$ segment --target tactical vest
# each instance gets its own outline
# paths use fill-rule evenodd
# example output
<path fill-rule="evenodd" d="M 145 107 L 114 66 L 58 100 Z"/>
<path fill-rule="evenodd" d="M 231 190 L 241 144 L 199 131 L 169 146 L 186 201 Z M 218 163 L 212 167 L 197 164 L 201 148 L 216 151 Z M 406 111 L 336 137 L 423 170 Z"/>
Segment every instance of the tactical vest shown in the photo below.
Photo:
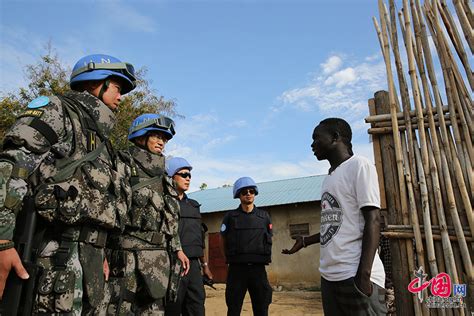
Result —
<path fill-rule="evenodd" d="M 163 183 L 164 177 L 165 157 L 161 155 L 152 154 L 145 150 L 135 146 L 130 148 L 128 153 L 129 157 L 128 159 L 131 170 L 131 182 L 133 194 L 132 205 L 129 211 L 130 222 L 126 228 L 126 233 L 148 243 L 160 247 L 165 247 L 167 240 L 171 237 L 166 232 L 164 221 L 165 200 Z M 135 247 L 140 248 L 140 244 L 136 244 Z"/>
<path fill-rule="evenodd" d="M 203 233 L 201 217 L 199 208 L 200 204 L 196 200 L 188 199 L 186 196 L 179 202 L 180 206 L 180 210 L 179 233 L 181 244 L 184 252 L 188 258 L 195 258 L 203 256 Z"/>
<path fill-rule="evenodd" d="M 42 179 L 41 183 L 36 190 L 35 201 L 38 213 L 50 222 L 57 221 L 67 224 L 81 224 L 96 225 L 108 229 L 116 228 L 123 229 L 127 221 L 127 210 L 131 200 L 131 189 L 127 181 L 128 173 L 126 165 L 118 161 L 110 142 L 104 134 L 91 114 L 85 109 L 81 103 L 73 98 L 64 96 L 60 98 L 65 116 L 69 117 L 73 130 L 68 130 L 65 138 L 73 141 L 73 152 L 65 157 L 56 157 L 48 156 L 40 166 L 39 174 Z"/>
<path fill-rule="evenodd" d="M 227 263 L 256 263 L 267 264 L 271 262 L 272 235 L 267 231 L 270 224 L 269 216 L 266 212 L 255 207 L 251 213 L 245 213 L 240 208 L 230 211 L 227 232 L 225 236 L 226 246 L 226 251 Z"/>

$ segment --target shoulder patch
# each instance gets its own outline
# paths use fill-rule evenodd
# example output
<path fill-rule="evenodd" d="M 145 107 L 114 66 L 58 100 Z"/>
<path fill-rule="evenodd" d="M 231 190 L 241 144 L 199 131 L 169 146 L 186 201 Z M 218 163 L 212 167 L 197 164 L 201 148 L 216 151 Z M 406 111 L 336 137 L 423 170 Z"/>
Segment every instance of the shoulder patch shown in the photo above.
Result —
<path fill-rule="evenodd" d="M 45 96 L 41 96 L 33 100 L 29 103 L 27 107 L 31 109 L 34 109 L 43 107 L 50 103 L 50 101 L 49 97 Z"/>
<path fill-rule="evenodd" d="M 17 118 L 26 117 L 34 117 L 39 118 L 43 115 L 44 111 L 45 110 L 33 109 L 29 109 L 20 114 Z"/>
<path fill-rule="evenodd" d="M 227 228 L 225 224 L 222 224 L 220 230 L 221 232 L 225 232 Z"/>

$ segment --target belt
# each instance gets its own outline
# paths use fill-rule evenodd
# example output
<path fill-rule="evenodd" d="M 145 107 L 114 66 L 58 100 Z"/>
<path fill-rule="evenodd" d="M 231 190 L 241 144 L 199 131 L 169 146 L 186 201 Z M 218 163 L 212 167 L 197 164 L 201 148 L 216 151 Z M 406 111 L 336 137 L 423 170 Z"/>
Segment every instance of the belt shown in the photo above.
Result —
<path fill-rule="evenodd" d="M 127 231 L 126 234 L 137 238 L 147 242 L 154 245 L 162 246 L 166 246 L 167 240 L 166 235 L 160 232 L 156 232 L 148 231 L 150 232 L 136 231 Z"/>
<path fill-rule="evenodd" d="M 89 226 L 84 225 L 78 226 L 69 227 L 59 232 L 61 240 L 74 241 L 84 242 L 93 245 L 97 247 L 104 248 L 106 244 L 108 233 L 108 231 L 102 228 L 95 226 Z"/>

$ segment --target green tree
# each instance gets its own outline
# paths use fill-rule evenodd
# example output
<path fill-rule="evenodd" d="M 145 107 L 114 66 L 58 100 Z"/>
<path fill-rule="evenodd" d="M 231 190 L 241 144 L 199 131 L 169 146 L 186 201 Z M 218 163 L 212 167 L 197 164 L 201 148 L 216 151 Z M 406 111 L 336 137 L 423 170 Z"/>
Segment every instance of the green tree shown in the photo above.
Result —
<path fill-rule="evenodd" d="M 25 78 L 27 82 L 27 87 L 20 87 L 17 91 L 3 92 L 0 93 L 0 140 L 3 140 L 5 134 L 8 129 L 14 122 L 19 113 L 24 110 L 26 105 L 34 99 L 42 95 L 48 95 L 63 94 L 70 90 L 69 83 L 69 75 L 71 72 L 71 68 L 65 68 L 59 58 L 51 44 L 47 43 L 45 47 L 45 52 L 36 63 L 25 66 Z M 144 113 L 157 113 L 166 115 L 173 118 L 183 117 L 176 112 L 176 102 L 173 100 L 166 100 L 163 96 L 159 96 L 155 90 L 151 88 L 151 80 L 146 78 L 147 72 L 147 68 L 143 67 L 137 71 L 137 88 L 132 92 L 123 97 L 117 113 L 117 119 L 115 128 L 111 138 L 117 149 L 123 149 L 127 148 L 129 144 L 127 140 L 128 129 L 135 118 Z"/>
<path fill-rule="evenodd" d="M 204 190 L 207 189 L 208 185 L 206 183 L 202 183 L 199 188 L 200 190 Z"/>

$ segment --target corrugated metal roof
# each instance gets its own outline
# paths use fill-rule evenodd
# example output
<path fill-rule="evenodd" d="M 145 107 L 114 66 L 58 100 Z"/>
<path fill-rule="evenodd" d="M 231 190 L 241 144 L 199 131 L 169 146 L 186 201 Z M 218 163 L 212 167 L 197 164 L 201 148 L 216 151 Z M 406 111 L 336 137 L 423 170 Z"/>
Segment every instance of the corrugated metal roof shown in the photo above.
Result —
<path fill-rule="evenodd" d="M 255 200 L 255 204 L 260 207 L 264 207 L 297 203 L 315 201 L 319 201 L 321 197 L 321 185 L 326 175 L 317 175 L 306 177 L 288 179 L 257 183 L 259 190 L 259 194 Z M 198 201 L 201 205 L 201 212 L 206 213 L 231 210 L 237 208 L 241 200 L 232 198 L 232 187 L 221 187 L 223 188 L 207 189 L 187 194 L 189 197 Z"/>

